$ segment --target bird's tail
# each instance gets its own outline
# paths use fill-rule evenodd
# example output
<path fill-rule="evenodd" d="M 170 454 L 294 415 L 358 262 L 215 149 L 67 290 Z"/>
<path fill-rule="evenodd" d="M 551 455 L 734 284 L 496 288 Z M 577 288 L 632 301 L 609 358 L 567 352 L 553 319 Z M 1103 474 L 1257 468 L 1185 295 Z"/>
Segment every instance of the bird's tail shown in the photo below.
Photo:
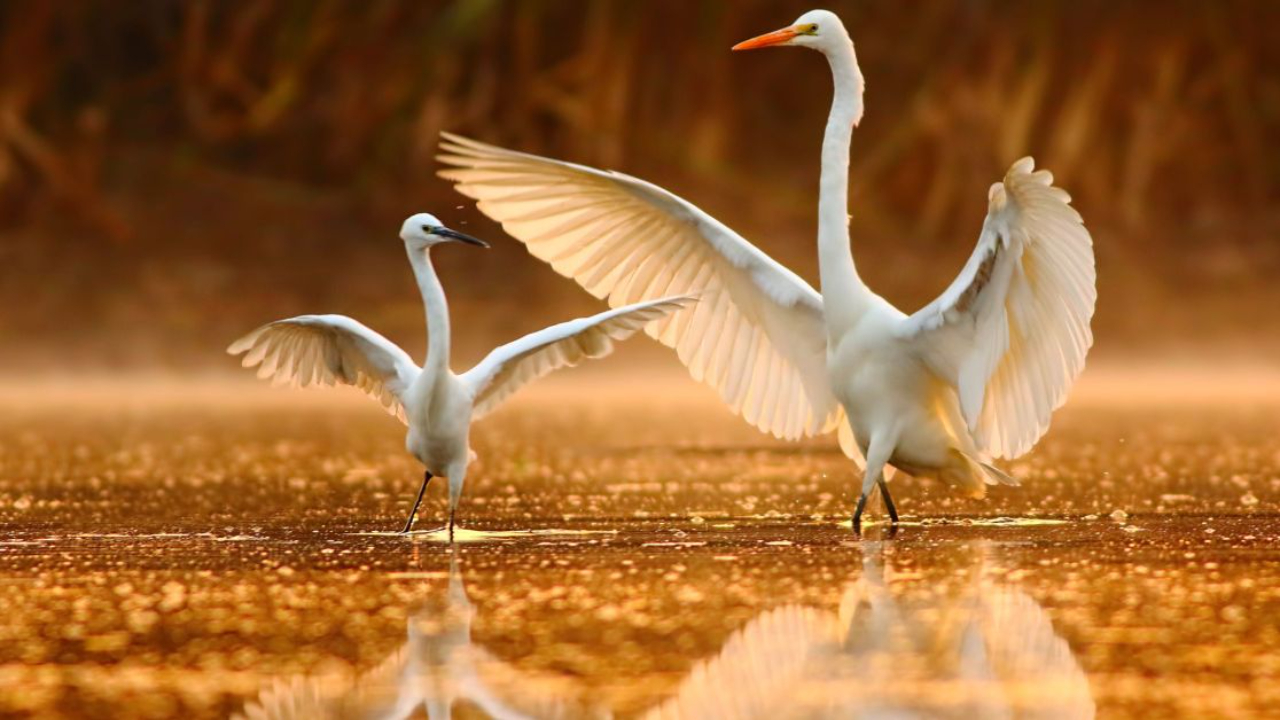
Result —
<path fill-rule="evenodd" d="M 983 462 L 957 449 L 951 449 L 951 453 L 954 461 L 949 467 L 942 469 L 939 479 L 967 490 L 972 497 L 981 498 L 985 496 L 987 485 L 996 485 L 1019 486 L 1019 481 L 1006 473 L 991 465 Z"/>
<path fill-rule="evenodd" d="M 1013 487 L 1020 487 L 1020 481 L 996 467 L 988 463 L 980 463 L 988 478 L 988 484 L 1000 484 Z"/>

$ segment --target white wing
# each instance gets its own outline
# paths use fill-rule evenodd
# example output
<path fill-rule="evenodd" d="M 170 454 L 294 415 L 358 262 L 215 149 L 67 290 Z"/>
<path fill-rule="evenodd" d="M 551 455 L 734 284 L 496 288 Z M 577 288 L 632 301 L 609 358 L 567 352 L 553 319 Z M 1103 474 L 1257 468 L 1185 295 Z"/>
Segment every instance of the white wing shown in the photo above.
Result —
<path fill-rule="evenodd" d="M 822 299 L 806 282 L 697 207 L 659 187 L 633 177 L 498 148 L 446 133 L 441 161 L 458 167 L 439 173 L 458 183 L 458 191 L 477 200 L 480 210 L 503 225 L 507 232 L 527 245 L 530 252 L 614 307 L 673 294 L 701 294 L 707 299 L 646 328 L 650 335 L 675 350 L 694 378 L 713 386 L 731 409 L 759 429 L 789 440 L 833 429 L 842 413 L 828 385 Z"/>
<path fill-rule="evenodd" d="M 902 322 L 900 336 L 910 339 L 931 368 L 958 389 L 962 411 L 979 448 L 992 456 L 1012 458 L 1025 453 L 1047 431 L 1053 410 L 1060 406 L 1083 367 L 1092 339 L 1090 324 L 1096 302 L 1095 265 L 1091 238 L 1065 191 L 1053 186 L 1050 172 L 1033 172 L 1032 158 L 1024 158 L 1013 165 L 1002 182 L 993 185 L 989 194 L 989 209 L 977 247 L 960 275 L 940 297 Z"/>
<path fill-rule="evenodd" d="M 353 385 L 379 401 L 387 411 L 406 422 L 402 396 L 421 370 L 401 348 L 356 320 L 342 315 L 304 315 L 263 325 L 233 343 L 226 351 L 233 355 L 246 353 L 242 361 L 244 367 L 258 366 L 258 378 L 271 378 L 275 384 L 290 384 L 304 387 L 316 383 Z"/>
<path fill-rule="evenodd" d="M 493 410 L 521 387 L 558 369 L 577 365 L 588 359 L 604 357 L 613 351 L 615 341 L 624 340 L 648 324 L 694 304 L 695 298 L 685 296 L 668 298 L 639 303 L 554 325 L 497 348 L 461 377 L 474 394 L 473 419 L 479 419 Z"/>

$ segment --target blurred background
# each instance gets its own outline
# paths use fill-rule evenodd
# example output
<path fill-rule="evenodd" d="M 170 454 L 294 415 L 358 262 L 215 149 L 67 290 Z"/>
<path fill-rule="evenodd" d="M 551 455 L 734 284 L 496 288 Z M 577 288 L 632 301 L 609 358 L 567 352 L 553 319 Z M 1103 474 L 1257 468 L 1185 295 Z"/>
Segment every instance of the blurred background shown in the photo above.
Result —
<path fill-rule="evenodd" d="M 599 310 L 597 301 L 532 258 L 435 175 L 438 132 L 446 129 L 514 148 L 629 172 L 660 184 L 697 203 L 817 286 L 814 244 L 819 148 L 830 95 L 829 72 L 818 54 L 793 50 L 730 54 L 732 43 L 787 24 L 815 3 L 696 0 L 436 0 L 431 2 L 6 0 L 0 11 L 0 372 L 229 369 L 223 347 L 260 322 L 303 312 L 340 312 L 357 317 L 418 353 L 424 345 L 421 306 L 396 232 L 403 217 L 422 209 L 495 244 L 489 252 L 449 247 L 438 254 L 455 321 L 459 367 L 491 345 L 570 314 Z M 845 18 L 867 79 L 867 116 L 854 135 L 851 202 L 855 256 L 871 286 L 908 311 L 930 300 L 955 276 L 976 241 L 989 187 L 1015 158 L 1031 153 L 1070 191 L 1094 236 L 1099 267 L 1096 358 L 1244 359 L 1276 365 L 1280 335 L 1280 2 L 1059 1 L 831 2 L 822 3 Z"/>

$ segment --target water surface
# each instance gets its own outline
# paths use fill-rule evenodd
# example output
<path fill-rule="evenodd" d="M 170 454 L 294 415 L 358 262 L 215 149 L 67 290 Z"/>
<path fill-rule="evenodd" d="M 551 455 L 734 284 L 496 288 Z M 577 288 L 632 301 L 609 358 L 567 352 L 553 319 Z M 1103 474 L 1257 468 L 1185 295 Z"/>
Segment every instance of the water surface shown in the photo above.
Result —
<path fill-rule="evenodd" d="M 700 392 L 535 393 L 478 426 L 473 441 L 481 457 L 467 483 L 457 544 L 434 532 L 444 518 L 444 484 L 431 487 L 416 534 L 396 535 L 421 480 L 396 421 L 356 400 L 237 386 L 178 392 L 115 387 L 42 401 L 16 388 L 0 395 L 0 714 L 108 717 L 436 717 L 671 717 L 1033 716 L 1261 716 L 1280 703 L 1280 404 L 1127 402 L 1102 394 L 1067 407 L 1036 452 L 1004 467 L 1023 480 L 1022 488 L 993 488 L 985 501 L 964 498 L 935 483 L 902 477 L 893 486 L 905 523 L 895 532 L 874 522 L 859 539 L 848 529 L 856 475 L 830 441 L 782 444 L 751 431 Z"/>

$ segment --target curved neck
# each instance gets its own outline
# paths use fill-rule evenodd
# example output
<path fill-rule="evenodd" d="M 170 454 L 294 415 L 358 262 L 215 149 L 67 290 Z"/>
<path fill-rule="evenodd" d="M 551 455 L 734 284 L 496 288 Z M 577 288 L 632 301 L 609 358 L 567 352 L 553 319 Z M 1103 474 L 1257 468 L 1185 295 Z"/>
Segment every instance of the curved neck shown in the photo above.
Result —
<path fill-rule="evenodd" d="M 848 184 L 850 145 L 853 127 L 860 121 L 863 110 L 863 77 L 858 66 L 852 42 L 847 40 L 824 52 L 830 65 L 834 83 L 833 99 L 824 136 L 821 161 L 818 238 L 821 289 L 829 335 L 848 328 L 860 318 L 874 296 L 858 276 L 850 246 L 848 204 Z"/>
<path fill-rule="evenodd" d="M 444 291 L 430 259 L 429 249 L 406 249 L 415 274 L 424 305 L 428 338 L 428 348 L 424 368 L 426 376 L 434 380 L 449 372 L 450 332 L 448 310 Z"/>

